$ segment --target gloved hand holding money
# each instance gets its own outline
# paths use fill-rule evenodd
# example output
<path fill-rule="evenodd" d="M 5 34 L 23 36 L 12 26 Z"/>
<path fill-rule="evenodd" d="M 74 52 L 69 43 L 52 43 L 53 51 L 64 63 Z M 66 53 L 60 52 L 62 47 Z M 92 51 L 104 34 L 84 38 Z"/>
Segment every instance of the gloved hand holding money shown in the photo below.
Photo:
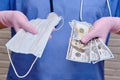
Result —
<path fill-rule="evenodd" d="M 90 33 L 91 27 L 92 25 L 86 22 L 81 22 L 74 20 L 71 23 L 70 21 L 70 25 L 72 29 L 70 41 L 69 45 L 66 59 L 73 61 L 79 62 L 90 63 L 96 63 L 100 61 L 112 58 L 114 58 L 114 57 L 111 51 L 110 50 L 104 43 L 101 39 L 93 39 L 86 44 L 84 44 L 80 41 L 84 35 L 86 35 L 89 31 Z"/>

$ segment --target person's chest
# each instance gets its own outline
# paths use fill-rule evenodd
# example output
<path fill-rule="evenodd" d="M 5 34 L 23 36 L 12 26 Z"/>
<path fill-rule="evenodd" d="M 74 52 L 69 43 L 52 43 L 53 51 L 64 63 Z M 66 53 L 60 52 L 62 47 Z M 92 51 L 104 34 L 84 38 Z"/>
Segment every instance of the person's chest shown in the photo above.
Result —
<path fill-rule="evenodd" d="M 16 3 L 15 4 L 16 10 L 20 10 L 21 11 L 30 19 L 39 17 L 42 18 L 46 18 L 46 17 L 51 11 L 50 12 L 51 8 L 51 4 L 50 1 L 52 1 L 53 11 L 57 13 L 59 15 L 63 16 L 65 18 L 70 20 L 74 18 L 75 19 L 79 20 L 80 18 L 80 13 L 82 13 L 83 20 L 90 22 L 93 22 L 98 19 L 104 16 L 109 16 L 109 13 L 106 0 L 83 0 L 83 2 L 82 4 L 81 2 L 82 0 L 59 0 L 61 1 L 55 0 L 15 0 Z M 92 19 L 94 20 L 91 20 Z"/>

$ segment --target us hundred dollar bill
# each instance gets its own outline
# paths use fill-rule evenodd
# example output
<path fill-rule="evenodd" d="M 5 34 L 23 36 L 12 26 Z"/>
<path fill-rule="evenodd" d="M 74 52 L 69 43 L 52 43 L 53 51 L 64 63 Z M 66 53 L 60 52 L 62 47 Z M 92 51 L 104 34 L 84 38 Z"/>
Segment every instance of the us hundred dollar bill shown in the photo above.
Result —
<path fill-rule="evenodd" d="M 100 60 L 99 51 L 98 53 L 98 48 L 95 42 L 95 39 L 94 39 L 90 41 L 90 61 L 94 63 L 95 63 L 95 62 Z"/>
<path fill-rule="evenodd" d="M 95 63 L 103 60 L 114 58 L 114 56 L 110 50 L 104 43 L 101 39 L 95 39 L 96 46 L 97 46 L 100 58 L 101 59 L 95 62 Z"/>
<path fill-rule="evenodd" d="M 90 47 L 89 49 L 90 45 L 88 42 L 88 44 L 84 44 L 80 42 L 80 41 L 84 35 L 88 33 L 90 29 L 90 27 L 91 25 L 85 22 L 81 22 L 74 20 L 71 22 L 70 21 L 70 25 L 72 29 L 70 41 L 68 50 L 67 54 L 66 59 L 73 61 L 79 62 L 83 62 L 90 63 Z"/>

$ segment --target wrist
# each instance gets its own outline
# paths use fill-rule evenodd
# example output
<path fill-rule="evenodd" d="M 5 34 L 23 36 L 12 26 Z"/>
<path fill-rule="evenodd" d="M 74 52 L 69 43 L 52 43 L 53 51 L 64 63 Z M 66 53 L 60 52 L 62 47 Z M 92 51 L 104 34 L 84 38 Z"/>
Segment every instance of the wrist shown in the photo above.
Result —
<path fill-rule="evenodd" d="M 112 27 L 110 31 L 111 32 L 116 33 L 120 32 L 120 18 L 118 17 L 112 17 L 111 19 Z"/>
<path fill-rule="evenodd" d="M 1 22 L 0 24 L 0 29 L 6 28 L 5 27 Z"/>

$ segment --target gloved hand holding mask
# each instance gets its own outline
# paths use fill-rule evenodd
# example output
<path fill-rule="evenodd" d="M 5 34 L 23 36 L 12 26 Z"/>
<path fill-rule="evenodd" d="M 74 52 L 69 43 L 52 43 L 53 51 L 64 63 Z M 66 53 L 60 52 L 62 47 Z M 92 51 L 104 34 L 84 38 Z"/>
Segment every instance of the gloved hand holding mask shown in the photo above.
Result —
<path fill-rule="evenodd" d="M 38 18 L 40 19 L 31 20 L 30 23 L 35 26 L 38 30 L 39 31 L 38 34 L 34 35 L 30 33 L 25 31 L 22 29 L 6 44 L 8 51 L 8 52 L 9 54 L 9 49 L 10 50 L 17 53 L 28 54 L 33 54 L 35 57 L 36 55 L 36 57 L 31 66 L 25 75 L 21 76 L 18 74 L 14 66 L 10 56 L 8 53 L 9 57 L 9 58 L 15 73 L 18 76 L 16 77 L 22 78 L 26 77 L 30 72 L 33 66 L 37 59 L 38 58 L 40 58 L 41 57 L 43 52 L 48 40 L 51 33 L 54 27 L 58 24 L 61 19 L 61 17 L 59 17 L 56 13 L 52 12 L 54 13 L 50 13 L 47 18 L 48 19 L 42 19 Z"/>
<path fill-rule="evenodd" d="M 12 51 L 19 53 L 30 54 L 32 54 L 38 57 L 41 57 L 41 55 L 44 49 L 50 35 L 50 34 L 55 26 L 58 24 L 61 19 L 61 17 L 57 16 L 58 15 L 54 13 L 50 13 L 47 18 L 48 19 L 40 19 L 40 18 L 33 20 L 30 21 L 30 23 L 36 27 L 39 31 L 39 33 L 35 35 L 31 34 L 32 33 L 27 32 L 22 29 L 6 44 L 7 48 L 11 50 Z"/>

